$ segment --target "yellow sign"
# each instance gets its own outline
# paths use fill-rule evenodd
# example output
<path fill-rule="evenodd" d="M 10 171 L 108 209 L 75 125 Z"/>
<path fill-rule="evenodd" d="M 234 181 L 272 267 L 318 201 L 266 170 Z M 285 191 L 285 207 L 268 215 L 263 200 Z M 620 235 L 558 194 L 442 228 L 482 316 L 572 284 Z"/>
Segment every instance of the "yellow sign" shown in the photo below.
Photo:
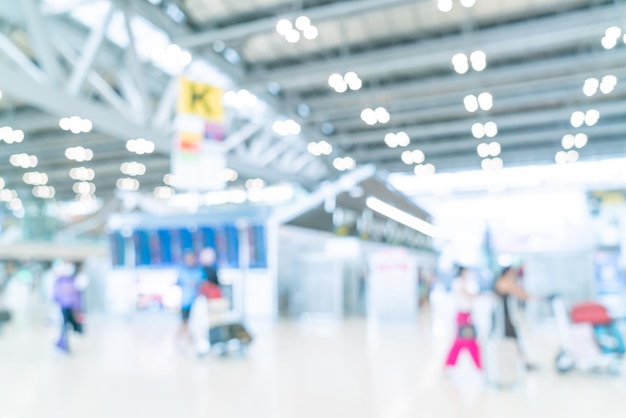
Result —
<path fill-rule="evenodd" d="M 178 102 L 178 113 L 194 115 L 215 121 L 222 121 L 224 117 L 224 108 L 222 102 L 222 89 L 203 83 L 195 82 L 181 76 L 180 88 Z"/>

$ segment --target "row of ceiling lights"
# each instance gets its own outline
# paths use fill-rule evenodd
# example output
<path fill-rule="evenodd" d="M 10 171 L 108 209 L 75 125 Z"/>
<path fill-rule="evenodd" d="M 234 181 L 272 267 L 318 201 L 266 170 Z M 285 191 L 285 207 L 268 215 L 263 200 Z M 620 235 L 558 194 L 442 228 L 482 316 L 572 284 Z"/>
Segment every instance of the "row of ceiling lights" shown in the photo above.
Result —
<path fill-rule="evenodd" d="M 312 24 L 310 19 L 306 16 L 300 16 L 293 22 L 285 18 L 278 21 L 276 25 L 276 32 L 280 35 L 284 37 L 287 42 L 292 43 L 296 43 L 302 39 L 302 37 L 308 40 L 313 40 L 317 38 L 319 34 L 317 27 Z"/>
<path fill-rule="evenodd" d="M 8 144 L 17 143 L 21 143 L 24 139 L 25 136 L 23 131 L 19 129 L 15 130 L 8 126 L 0 127 L 0 141 L 4 141 Z"/>
<path fill-rule="evenodd" d="M 86 133 L 90 133 L 93 127 L 92 121 L 88 119 L 84 119 L 78 116 L 73 116 L 69 117 L 64 117 L 59 120 L 59 126 L 62 130 L 71 132 L 75 134 Z"/>
<path fill-rule="evenodd" d="M 468 56 L 463 53 L 459 53 L 453 56 L 452 61 L 453 66 L 455 71 L 459 74 L 466 74 L 469 70 L 471 64 L 471 68 L 476 71 L 479 72 L 483 71 L 487 66 L 487 62 L 486 55 L 483 51 L 479 50 L 473 52 Z"/>
<path fill-rule="evenodd" d="M 437 0 L 437 6 L 440 11 L 445 13 L 450 12 L 453 8 L 455 3 L 451 0 Z M 464 7 L 466 8 L 470 8 L 474 6 L 476 2 L 476 0 L 459 0 L 459 4 Z"/>
<path fill-rule="evenodd" d="M 342 76 L 341 74 L 335 73 L 329 76 L 328 83 L 330 87 L 334 89 L 338 93 L 345 93 L 348 89 L 353 91 L 357 91 L 361 89 L 363 85 L 363 83 L 359 76 L 354 72 L 348 72 Z"/>
<path fill-rule="evenodd" d="M 567 134 L 562 137 L 561 143 L 562 149 L 555 154 L 555 163 L 560 164 L 574 163 L 579 160 L 580 154 L 576 149 L 583 149 L 588 143 L 589 139 L 587 134 L 583 133 Z M 612 93 L 617 85 L 618 80 L 616 76 L 610 74 L 604 76 L 600 79 L 594 77 L 588 78 L 584 81 L 582 90 L 584 95 L 591 98 L 599 92 L 606 95 Z M 574 111 L 570 117 L 570 124 L 575 128 L 580 128 L 584 126 L 591 127 L 595 126 L 600 118 L 600 112 L 595 109 L 590 109 L 585 112 L 581 111 Z M 613 49 L 618 43 L 622 34 L 621 28 L 614 26 L 606 29 L 604 36 L 601 41 L 602 46 L 606 49 Z M 622 39 L 626 44 L 626 34 Z"/>
<path fill-rule="evenodd" d="M 601 39 L 601 43 L 604 48 L 608 50 L 615 48 L 621 39 L 626 45 L 626 34 L 622 35 L 622 30 L 619 26 L 614 26 L 606 29 L 604 37 Z"/>

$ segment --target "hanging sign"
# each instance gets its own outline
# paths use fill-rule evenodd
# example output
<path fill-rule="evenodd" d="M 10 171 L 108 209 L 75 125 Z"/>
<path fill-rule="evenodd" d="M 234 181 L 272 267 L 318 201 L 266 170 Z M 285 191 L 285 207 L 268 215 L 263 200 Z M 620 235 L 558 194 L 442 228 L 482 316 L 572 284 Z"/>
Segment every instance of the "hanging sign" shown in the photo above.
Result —
<path fill-rule="evenodd" d="M 221 174 L 226 167 L 226 158 L 223 143 L 225 138 L 223 121 L 225 112 L 222 102 L 223 92 L 220 88 L 203 83 L 190 80 L 185 77 L 181 77 L 180 82 L 174 135 L 171 156 L 171 170 L 174 177 L 174 185 L 185 190 L 198 191 L 222 189 L 225 184 Z"/>

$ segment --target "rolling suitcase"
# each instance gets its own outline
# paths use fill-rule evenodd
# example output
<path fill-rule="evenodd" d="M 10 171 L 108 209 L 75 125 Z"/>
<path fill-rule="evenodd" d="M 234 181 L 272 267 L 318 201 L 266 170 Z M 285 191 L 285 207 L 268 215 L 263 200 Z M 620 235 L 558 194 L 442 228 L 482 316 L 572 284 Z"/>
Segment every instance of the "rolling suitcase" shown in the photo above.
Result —
<path fill-rule="evenodd" d="M 524 371 L 523 364 L 520 358 L 516 340 L 513 338 L 491 338 L 485 345 L 485 354 L 484 363 L 486 379 L 489 386 L 499 389 L 503 389 L 512 388 L 521 383 Z"/>

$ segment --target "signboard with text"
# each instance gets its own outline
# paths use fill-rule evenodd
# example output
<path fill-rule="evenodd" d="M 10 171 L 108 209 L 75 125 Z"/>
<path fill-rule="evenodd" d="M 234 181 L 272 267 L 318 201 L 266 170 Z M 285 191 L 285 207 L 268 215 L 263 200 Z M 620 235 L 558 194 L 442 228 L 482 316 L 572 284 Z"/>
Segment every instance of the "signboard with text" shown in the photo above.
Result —
<path fill-rule="evenodd" d="M 223 92 L 220 88 L 181 77 L 180 81 L 177 111 L 171 157 L 171 170 L 174 177 L 174 185 L 182 189 L 198 191 L 222 189 L 224 184 L 221 174 L 226 166 L 226 159 L 222 144 L 225 138 L 223 122 L 225 113 L 222 98 Z"/>

